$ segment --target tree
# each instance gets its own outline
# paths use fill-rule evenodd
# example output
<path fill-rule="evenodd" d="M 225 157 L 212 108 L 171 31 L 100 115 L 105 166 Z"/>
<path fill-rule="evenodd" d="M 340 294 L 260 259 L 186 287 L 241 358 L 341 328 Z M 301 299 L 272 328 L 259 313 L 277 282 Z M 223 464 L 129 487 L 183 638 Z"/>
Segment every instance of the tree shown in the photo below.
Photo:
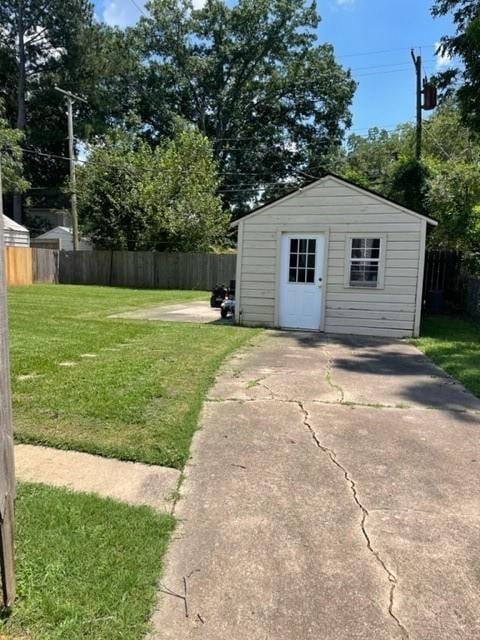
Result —
<path fill-rule="evenodd" d="M 429 189 L 427 198 L 430 210 L 440 223 L 431 238 L 430 244 L 437 247 L 480 253 L 480 166 L 476 163 L 449 160 L 438 162 L 432 161 L 431 166 L 433 175 L 429 182 Z"/>
<path fill-rule="evenodd" d="M 331 44 L 318 44 L 316 32 L 320 19 L 314 4 L 307 5 L 304 0 L 241 0 L 233 6 L 222 0 L 207 0 L 203 9 L 194 9 L 191 0 L 152 0 L 146 5 L 151 17 L 142 19 L 135 32 L 144 49 L 144 62 L 147 70 L 144 95 L 140 112 L 152 138 L 171 134 L 175 113 L 194 124 L 212 141 L 214 154 L 222 177 L 222 191 L 226 201 L 240 209 L 245 208 L 265 192 L 270 194 L 303 172 L 317 174 L 327 167 L 331 156 L 341 143 L 345 129 L 351 122 L 349 109 L 356 86 L 349 73 L 336 62 Z"/>
<path fill-rule="evenodd" d="M 0 100 L 0 169 L 2 173 L 2 186 L 5 193 L 10 193 L 15 190 L 22 191 L 29 185 L 22 175 L 22 151 L 20 145 L 22 136 L 20 132 L 11 128 L 3 115 L 3 106 Z"/>
<path fill-rule="evenodd" d="M 137 250 L 180 250 L 184 251 L 205 250 L 225 239 L 229 217 L 222 210 L 221 200 L 216 193 L 218 186 L 217 171 L 208 140 L 195 129 L 185 128 L 172 139 L 162 143 L 154 150 L 137 136 L 118 134 L 92 149 L 88 160 L 78 172 L 78 184 L 80 223 L 82 230 L 91 236 L 97 248 Z"/>
<path fill-rule="evenodd" d="M 34 195 L 44 194 L 40 203 L 59 206 L 64 204 L 61 186 L 68 172 L 68 162 L 61 158 L 68 155 L 65 104 L 64 98 L 54 90 L 56 85 L 84 96 L 88 104 L 75 103 L 75 132 L 79 139 L 87 141 L 118 121 L 123 122 L 126 114 L 135 106 L 139 91 L 129 90 L 142 80 L 139 57 L 135 53 L 132 39 L 121 31 L 96 22 L 94 18 L 93 4 L 86 0 L 4 0 L 0 5 L 0 94 L 4 97 L 7 117 L 11 124 L 24 131 L 25 157 L 25 173 L 36 188 Z"/>
<path fill-rule="evenodd" d="M 361 184 L 397 201 L 407 207 L 438 219 L 440 224 L 429 236 L 429 244 L 433 247 L 460 249 L 470 252 L 477 251 L 480 241 L 479 226 L 480 204 L 480 175 L 478 165 L 480 154 L 480 137 L 462 122 L 461 112 L 455 99 L 447 98 L 437 112 L 423 123 L 423 163 L 418 163 L 414 156 L 414 128 L 409 124 L 401 125 L 393 132 L 373 130 L 365 137 L 351 136 L 340 172 Z"/>
<path fill-rule="evenodd" d="M 405 125 L 390 133 L 386 130 L 375 127 L 371 128 L 366 136 L 362 136 L 354 134 L 348 137 L 343 167 L 340 167 L 340 172 L 347 178 L 361 185 L 387 195 L 391 189 L 393 168 L 396 162 L 404 151 L 406 138 L 410 136 L 410 125 Z"/>
<path fill-rule="evenodd" d="M 451 56 L 458 56 L 462 62 L 462 68 L 457 67 L 447 70 L 438 76 L 441 88 L 455 90 L 459 101 L 464 119 L 475 131 L 480 131 L 480 6 L 478 0 L 436 0 L 432 9 L 433 16 L 444 16 L 451 12 L 456 29 L 455 35 L 442 37 L 440 51 Z"/>

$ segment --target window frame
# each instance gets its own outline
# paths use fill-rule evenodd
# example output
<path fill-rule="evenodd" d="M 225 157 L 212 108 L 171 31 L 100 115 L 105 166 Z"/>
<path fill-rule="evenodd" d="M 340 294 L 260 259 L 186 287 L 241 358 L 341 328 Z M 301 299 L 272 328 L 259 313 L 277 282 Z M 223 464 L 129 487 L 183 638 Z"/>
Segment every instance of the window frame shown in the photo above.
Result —
<path fill-rule="evenodd" d="M 384 289 L 385 261 L 387 240 L 387 235 L 379 233 L 365 233 L 360 232 L 352 234 L 345 235 L 345 260 L 344 287 L 353 290 L 368 290 L 372 291 L 382 289 Z M 380 239 L 379 259 L 371 259 L 378 264 L 378 274 L 376 286 L 369 286 L 365 284 L 352 285 L 350 280 L 352 261 L 352 241 L 358 239 L 363 240 L 376 239 Z M 367 261 L 370 259 L 364 259 Z"/>

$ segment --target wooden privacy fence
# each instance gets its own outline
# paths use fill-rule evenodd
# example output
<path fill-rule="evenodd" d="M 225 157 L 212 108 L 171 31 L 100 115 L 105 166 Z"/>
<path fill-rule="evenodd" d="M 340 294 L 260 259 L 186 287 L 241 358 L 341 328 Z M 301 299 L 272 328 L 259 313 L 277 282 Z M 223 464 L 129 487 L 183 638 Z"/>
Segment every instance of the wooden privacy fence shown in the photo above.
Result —
<path fill-rule="evenodd" d="M 218 283 L 229 284 L 230 280 L 235 279 L 236 254 L 135 252 L 121 251 L 61 251 L 59 259 L 59 282 L 66 284 L 88 284 L 142 288 L 181 289 L 190 289 L 209 290 Z"/>
<path fill-rule="evenodd" d="M 475 319 L 480 320 L 480 278 L 472 278 L 467 278 L 467 298 L 466 307 L 467 313 Z"/>
<path fill-rule="evenodd" d="M 43 248 L 32 248 L 32 274 L 33 282 L 40 283 L 59 283 L 59 251 Z"/>
<path fill-rule="evenodd" d="M 10 246 L 5 248 L 5 256 L 7 280 L 7 284 L 12 285 L 29 285 L 33 283 L 32 251 L 30 248 Z"/>
<path fill-rule="evenodd" d="M 426 308 L 432 311 L 441 311 L 445 306 L 459 308 L 463 307 L 463 300 L 465 284 L 465 276 L 463 268 L 463 257 L 461 252 L 455 251 L 444 251 L 430 250 L 426 252 L 423 289 L 423 296 Z"/>
<path fill-rule="evenodd" d="M 58 283 L 59 279 L 59 263 L 58 256 L 59 252 L 47 249 L 41 249 L 9 246 L 5 248 L 5 257 L 7 280 L 7 285 L 30 285 L 35 282 L 54 283 Z"/>

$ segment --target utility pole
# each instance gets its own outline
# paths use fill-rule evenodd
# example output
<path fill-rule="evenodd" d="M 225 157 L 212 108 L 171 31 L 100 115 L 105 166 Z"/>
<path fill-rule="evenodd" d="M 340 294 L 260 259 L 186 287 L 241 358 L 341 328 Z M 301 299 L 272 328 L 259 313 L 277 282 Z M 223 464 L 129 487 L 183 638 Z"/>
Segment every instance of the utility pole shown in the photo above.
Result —
<path fill-rule="evenodd" d="M 74 144 L 73 121 L 73 101 L 80 101 L 86 103 L 86 100 L 70 92 L 64 90 L 56 86 L 55 89 L 62 94 L 66 96 L 67 100 L 68 131 L 69 153 L 70 176 L 71 190 L 71 209 L 73 240 L 73 247 L 74 251 L 78 251 L 79 245 L 78 220 L 76 182 L 75 157 Z"/>
<path fill-rule="evenodd" d="M 415 66 L 416 74 L 416 160 L 420 162 L 422 151 L 422 85 L 421 81 L 422 59 L 420 55 L 416 56 L 412 48 L 411 55 Z"/>
<path fill-rule="evenodd" d="M 14 547 L 14 519 L 15 485 L 14 456 L 11 399 L 8 332 L 8 323 L 6 297 L 6 280 L 3 212 L 3 196 L 1 180 L 1 148 L 0 150 L 0 554 L 1 604 L 8 609 L 12 605 L 15 598 L 16 590 Z"/>

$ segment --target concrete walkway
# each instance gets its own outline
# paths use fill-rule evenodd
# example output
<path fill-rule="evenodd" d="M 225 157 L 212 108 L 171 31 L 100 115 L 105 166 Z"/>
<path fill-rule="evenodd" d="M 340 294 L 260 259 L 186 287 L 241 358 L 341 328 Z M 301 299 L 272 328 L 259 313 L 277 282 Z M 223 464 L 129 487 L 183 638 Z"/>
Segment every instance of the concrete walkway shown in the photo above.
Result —
<path fill-rule="evenodd" d="M 389 639 L 446 640 L 479 638 L 480 630 L 480 402 L 447 376 L 410 345 L 400 342 L 278 333 L 270 333 L 255 346 L 243 350 L 227 362 L 203 410 L 202 428 L 194 438 L 192 455 L 175 513 L 180 522 L 168 553 L 151 639 L 161 640 L 385 640 Z"/>
<path fill-rule="evenodd" d="M 73 451 L 65 451 L 46 447 L 29 445 L 15 445 L 15 463 L 17 479 L 26 482 L 37 482 L 71 489 L 77 491 L 92 492 L 104 497 L 108 497 L 138 505 L 147 505 L 159 511 L 172 511 L 175 493 L 181 473 L 175 469 L 138 463 L 126 462 Z"/>
<path fill-rule="evenodd" d="M 184 322 L 216 324 L 233 324 L 233 319 L 221 319 L 220 308 L 211 308 L 209 301 L 190 301 L 182 304 L 166 305 L 160 305 L 152 307 L 147 307 L 112 315 L 109 317 L 127 319 Z"/>

